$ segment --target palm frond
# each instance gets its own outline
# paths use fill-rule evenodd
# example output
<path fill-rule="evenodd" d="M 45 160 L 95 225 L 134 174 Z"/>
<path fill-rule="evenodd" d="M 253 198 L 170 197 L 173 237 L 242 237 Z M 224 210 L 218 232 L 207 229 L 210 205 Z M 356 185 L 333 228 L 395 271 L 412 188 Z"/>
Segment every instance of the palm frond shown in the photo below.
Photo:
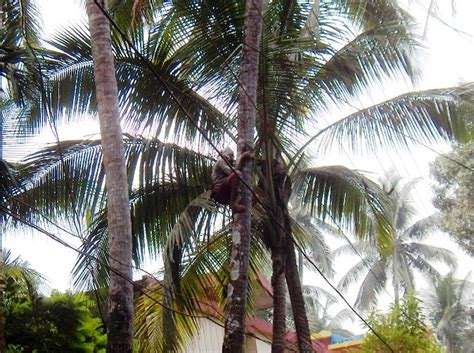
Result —
<path fill-rule="evenodd" d="M 0 205 L 4 205 L 6 201 L 12 197 L 15 193 L 18 185 L 15 174 L 16 174 L 16 168 L 2 159 L 0 159 Z"/>
<path fill-rule="evenodd" d="M 351 285 L 357 282 L 361 276 L 369 270 L 368 266 L 371 267 L 379 260 L 375 258 L 370 258 L 366 257 L 361 261 L 356 262 L 341 278 L 338 283 L 338 288 L 345 290 Z"/>
<path fill-rule="evenodd" d="M 18 195 L 18 199 L 33 209 L 17 210 L 27 218 L 35 209 L 52 218 L 56 218 L 73 213 L 82 217 L 103 207 L 105 200 L 105 173 L 102 166 L 102 154 L 99 140 L 73 140 L 50 146 L 29 156 L 21 172 L 21 177 L 25 190 L 22 194 Z M 124 139 L 130 187 L 136 186 L 140 189 L 153 191 L 157 183 L 161 183 L 165 189 L 168 181 L 177 185 L 184 185 L 188 183 L 203 192 L 210 187 L 210 171 L 212 160 L 204 155 L 173 144 L 166 144 L 156 139 L 134 138 L 128 136 Z M 168 193 L 177 193 L 179 189 L 170 189 Z M 152 204 L 144 206 L 156 206 Z"/>
<path fill-rule="evenodd" d="M 419 220 L 414 223 L 405 230 L 400 236 L 405 239 L 421 240 L 425 238 L 436 230 L 438 229 L 438 225 L 439 215 L 432 215 Z"/>
<path fill-rule="evenodd" d="M 462 141 L 466 138 L 469 131 L 464 115 L 460 114 L 462 103 L 472 101 L 472 85 L 466 84 L 465 86 L 408 93 L 356 112 L 322 130 L 312 138 L 323 152 L 327 151 L 338 143 L 358 153 L 365 152 L 374 152 L 382 148 L 388 148 L 393 149 L 410 147 L 419 143 L 428 144 L 441 141 Z"/>
<path fill-rule="evenodd" d="M 373 255 L 374 244 L 369 241 L 355 241 L 357 242 L 353 242 L 350 244 L 345 244 L 337 248 L 333 251 L 333 255 L 336 257 L 346 255 L 357 255 L 356 252 L 364 256 L 371 255 Z"/>
<path fill-rule="evenodd" d="M 177 293 L 181 293 L 181 273 L 182 261 L 186 261 L 189 256 L 193 256 L 200 245 L 210 239 L 215 227 L 214 226 L 217 220 L 217 215 L 214 211 L 214 202 L 209 199 L 210 192 L 205 192 L 189 202 L 185 209 L 179 214 L 171 230 L 169 230 L 165 245 L 163 251 L 163 261 L 165 265 L 165 273 L 164 282 L 167 287 L 176 288 Z"/>
<path fill-rule="evenodd" d="M 109 252 L 108 239 L 106 231 L 106 212 L 104 209 L 91 225 L 91 229 L 84 238 L 80 250 L 78 257 L 72 271 L 73 285 L 76 290 L 89 291 L 96 291 L 102 288 L 108 288 L 110 276 L 109 269 Z"/>
<path fill-rule="evenodd" d="M 333 260 L 330 249 L 321 230 L 310 222 L 304 222 L 300 219 L 296 219 L 293 223 L 292 229 L 294 233 L 300 233 L 293 236 L 297 239 L 302 239 L 302 248 L 309 252 L 309 255 L 323 273 L 331 277 L 334 275 Z"/>
<path fill-rule="evenodd" d="M 293 178 L 293 197 L 314 215 L 324 221 L 330 221 L 352 231 L 361 237 L 368 238 L 375 234 L 378 246 L 382 249 L 390 246 L 391 233 L 393 232 L 388 212 L 390 207 L 386 194 L 371 180 L 342 166 L 327 166 L 302 170 L 296 173 Z"/>
<path fill-rule="evenodd" d="M 164 334 L 164 325 L 171 325 L 170 321 L 164 323 L 163 319 L 173 317 L 176 337 L 175 343 L 178 347 L 188 343 L 199 328 L 205 317 L 221 326 L 224 312 L 225 289 L 228 280 L 227 275 L 229 258 L 229 254 L 227 250 L 230 245 L 229 229 L 225 228 L 221 231 L 215 233 L 206 241 L 201 242 L 195 246 L 193 255 L 183 259 L 183 265 L 181 269 L 180 289 L 172 303 L 174 311 L 165 315 L 167 308 L 157 304 L 149 299 L 140 297 L 137 310 L 137 318 L 136 325 L 138 338 L 143 337 L 142 341 L 144 351 L 157 352 L 162 351 L 166 341 Z M 255 291 L 259 290 L 258 277 L 263 269 L 269 265 L 266 252 L 262 243 L 255 238 L 252 242 L 252 251 L 250 261 L 249 285 L 250 289 L 249 299 L 251 304 L 256 296 Z M 165 280 L 161 286 L 155 286 L 151 296 L 164 303 L 165 293 L 171 289 Z M 168 347 L 169 352 L 177 347 Z"/>
<path fill-rule="evenodd" d="M 399 22 L 407 24 L 412 21 L 412 17 L 395 2 L 390 0 L 383 0 L 379 1 L 369 0 L 356 1 L 356 2 L 348 0 L 339 0 L 335 2 L 331 1 L 327 2 L 343 13 L 355 23 L 360 27 L 368 29 L 372 28 L 384 22 Z"/>
<path fill-rule="evenodd" d="M 165 289 L 161 283 L 155 283 L 143 289 L 136 302 L 135 327 L 135 336 L 138 340 L 138 350 L 141 352 L 160 352 L 167 351 L 171 352 L 176 351 L 183 347 L 186 341 L 188 341 L 197 330 L 198 320 L 198 314 L 192 308 L 179 306 L 175 304 L 165 304 Z M 176 328 L 174 333 L 175 339 L 172 346 L 166 345 L 165 329 L 168 324 Z M 174 323 L 164 321 L 163 311 L 172 310 Z"/>
<path fill-rule="evenodd" d="M 146 27 L 132 31 L 132 39 L 137 49 L 141 51 L 142 57 L 138 56 L 130 46 L 117 34 L 113 36 L 113 47 L 115 54 L 120 106 L 123 119 L 132 130 L 178 140 L 207 142 L 198 130 L 203 129 L 209 138 L 216 143 L 226 137 L 234 137 L 232 121 L 199 93 L 197 87 L 180 73 L 178 59 L 167 51 L 158 50 L 161 44 L 167 45 L 154 37 L 163 34 L 158 27 L 147 30 Z M 91 54 L 86 25 L 72 27 L 57 35 L 51 43 L 62 55 L 57 55 L 55 65 L 51 65 L 49 72 L 52 89 L 51 104 L 66 109 L 71 114 L 97 111 L 94 92 Z"/>
<path fill-rule="evenodd" d="M 412 254 L 412 258 L 417 264 L 421 264 L 422 259 L 427 262 L 438 262 L 443 263 L 453 269 L 457 268 L 457 262 L 456 257 L 453 252 L 447 249 L 443 248 L 416 242 L 411 242 L 404 245 L 407 248 L 405 252 L 406 253 Z"/>
<path fill-rule="evenodd" d="M 377 296 L 385 287 L 387 279 L 386 273 L 386 262 L 383 260 L 379 260 L 371 267 L 371 271 L 368 272 L 361 285 L 355 302 L 355 306 L 363 309 L 367 309 L 371 304 L 375 304 L 377 301 Z"/>
<path fill-rule="evenodd" d="M 362 92 L 373 84 L 387 78 L 400 79 L 407 77 L 414 80 L 417 75 L 412 60 L 417 44 L 404 25 L 398 21 L 391 23 L 385 23 L 381 26 L 365 31 L 353 39 L 342 48 L 338 48 L 332 53 L 332 57 L 322 66 L 315 77 L 309 80 L 309 87 L 313 86 L 318 87 L 326 94 L 326 99 L 330 100 L 340 106 L 346 105 L 351 96 Z"/>
<path fill-rule="evenodd" d="M 15 43 L 19 45 L 24 45 L 27 40 L 32 46 L 38 46 L 40 42 L 41 29 L 39 21 L 40 18 L 38 9 L 34 1 L 28 0 L 6 0 L 2 2 L 2 11 L 4 14 L 2 18 L 3 24 L 2 29 L 4 29 L 7 37 L 2 37 L 7 43 Z"/>

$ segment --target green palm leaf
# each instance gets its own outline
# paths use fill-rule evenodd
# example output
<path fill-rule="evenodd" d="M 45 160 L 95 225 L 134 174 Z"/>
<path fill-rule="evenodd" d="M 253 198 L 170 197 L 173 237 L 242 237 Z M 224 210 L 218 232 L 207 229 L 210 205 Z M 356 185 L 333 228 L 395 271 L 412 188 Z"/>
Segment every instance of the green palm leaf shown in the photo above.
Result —
<path fill-rule="evenodd" d="M 332 222 L 352 231 L 362 237 L 368 237 L 376 233 L 378 244 L 382 249 L 390 246 L 392 227 L 389 221 L 388 214 L 390 206 L 384 192 L 371 180 L 342 166 L 329 166 L 302 170 L 296 173 L 293 178 L 293 197 L 297 200 L 316 217 L 324 221 Z"/>
<path fill-rule="evenodd" d="M 17 210 L 22 216 L 29 217 L 36 210 L 54 218 L 59 217 L 63 214 L 83 217 L 103 207 L 105 200 L 105 175 L 102 165 L 102 157 L 100 141 L 96 140 L 65 141 L 42 150 L 31 155 L 27 158 L 22 170 L 22 180 L 26 190 L 17 198 L 30 206 L 30 209 Z M 152 189 L 160 182 L 166 189 L 166 183 L 176 183 L 175 187 L 189 183 L 202 192 L 210 188 L 210 182 L 209 178 L 212 159 L 201 154 L 174 144 L 167 144 L 156 139 L 134 138 L 125 136 L 126 157 L 130 186 L 136 186 L 140 189 Z M 178 193 L 178 189 L 170 188 L 169 193 Z M 182 201 L 182 208 L 186 201 Z"/>
<path fill-rule="evenodd" d="M 316 144 L 324 152 L 338 143 L 358 153 L 365 152 L 373 152 L 382 148 L 390 148 L 394 150 L 398 148 L 406 148 L 418 143 L 430 143 L 444 141 L 462 141 L 468 137 L 469 130 L 460 112 L 460 103 L 473 100 L 471 84 L 460 87 L 416 92 L 405 94 L 371 107 L 360 110 L 333 124 L 324 129 L 311 139 L 317 139 Z"/>
<path fill-rule="evenodd" d="M 169 38 L 156 27 L 148 30 L 134 31 L 131 40 L 141 53 L 142 57 L 138 56 L 126 42 L 117 34 L 113 37 L 113 47 L 115 54 L 120 106 L 124 120 L 130 128 L 136 131 L 151 133 L 155 136 L 171 137 L 183 141 L 192 141 L 196 138 L 203 142 L 205 141 L 196 128 L 196 125 L 206 131 L 207 136 L 214 142 L 220 141 L 225 135 L 232 138 L 232 122 L 225 115 L 198 92 L 198 87 L 181 74 L 179 68 L 179 60 L 167 45 Z M 92 60 L 86 25 L 82 25 L 70 28 L 56 35 L 51 43 L 59 53 L 49 66 L 49 74 L 52 93 L 49 100 L 52 105 L 66 110 L 68 114 L 93 112 L 97 110 L 93 87 Z M 163 51 L 159 49 L 161 45 L 165 46 Z M 32 109 L 32 114 L 38 111 Z"/>

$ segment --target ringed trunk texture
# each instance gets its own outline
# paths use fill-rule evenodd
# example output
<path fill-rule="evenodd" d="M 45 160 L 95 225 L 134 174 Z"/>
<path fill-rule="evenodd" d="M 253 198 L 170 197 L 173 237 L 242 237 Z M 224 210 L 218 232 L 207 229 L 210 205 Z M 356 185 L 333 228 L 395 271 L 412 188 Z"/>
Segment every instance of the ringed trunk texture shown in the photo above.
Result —
<path fill-rule="evenodd" d="M 225 332 L 222 352 L 227 353 L 242 353 L 244 344 L 246 303 L 247 299 L 248 267 L 251 230 L 251 191 L 240 182 L 237 190 L 236 201 L 245 207 L 245 212 L 234 214 L 232 234 L 232 246 L 230 262 L 230 275 L 227 296 L 228 308 L 225 325 Z M 248 151 L 253 151 L 253 143 L 255 126 L 258 71 L 259 47 L 262 29 L 263 0 L 247 0 L 244 24 L 244 35 L 241 62 L 239 96 L 238 119 L 237 127 L 238 131 L 238 138 L 237 151 L 239 156 Z M 251 185 L 251 177 L 253 165 L 253 160 L 245 160 L 241 169 L 241 176 L 247 185 Z"/>
<path fill-rule="evenodd" d="M 313 352 L 309 327 L 304 301 L 301 282 L 299 277 L 294 245 L 291 239 L 287 239 L 287 246 L 286 281 L 287 283 L 296 330 L 298 342 L 299 352 L 303 353 Z"/>
<path fill-rule="evenodd" d="M 104 0 L 87 0 L 87 6 L 93 58 L 95 82 L 99 116 L 104 165 L 106 176 L 107 200 L 107 214 L 109 237 L 110 259 L 110 280 L 108 306 L 108 317 L 107 332 L 108 340 L 107 353 L 131 353 L 133 346 L 133 297 L 131 261 L 132 261 L 132 248 L 131 225 L 129 205 L 129 192 L 125 166 L 123 138 L 119 119 L 118 94 L 113 55 L 111 45 L 110 26 L 107 18 L 102 11 L 106 6 Z"/>

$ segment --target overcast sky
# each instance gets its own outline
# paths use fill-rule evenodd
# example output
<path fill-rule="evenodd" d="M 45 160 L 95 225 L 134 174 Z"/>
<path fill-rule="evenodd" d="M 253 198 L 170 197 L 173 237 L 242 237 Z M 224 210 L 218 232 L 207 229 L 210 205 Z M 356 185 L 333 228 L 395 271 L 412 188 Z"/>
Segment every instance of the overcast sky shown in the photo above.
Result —
<path fill-rule="evenodd" d="M 428 22 L 426 40 L 427 46 L 423 56 L 420 60 L 424 73 L 422 78 L 415 89 L 424 89 L 451 86 L 461 82 L 474 81 L 474 47 L 472 18 L 474 11 L 474 0 L 456 0 L 456 15 L 451 15 L 451 1 L 439 0 L 440 6 L 437 10 L 437 15 L 456 29 L 451 28 L 432 17 Z M 43 235 L 23 230 L 14 234 L 7 234 L 3 245 L 14 253 L 29 261 L 31 266 L 49 279 L 50 286 L 59 290 L 70 288 L 69 275 L 77 253 L 66 249 L 50 240 Z M 422 213 L 427 214 L 433 211 L 430 202 L 430 182 L 427 177 L 428 163 L 436 154 L 427 150 L 421 149 L 415 155 L 403 154 L 397 158 L 392 156 L 390 161 L 380 161 L 375 171 L 386 169 L 387 164 L 394 164 L 401 175 L 413 177 L 420 176 L 424 177 L 415 196 L 419 202 Z M 46 33 L 52 33 L 60 26 L 65 26 L 81 18 L 82 8 L 76 0 L 40 0 L 44 20 L 44 29 Z M 374 92 L 371 98 L 374 102 L 386 99 L 414 88 L 407 85 L 399 84 Z M 420 34 L 425 24 L 428 1 L 411 1 L 411 11 L 420 19 Z M 458 274 L 463 277 L 468 269 L 474 268 L 473 259 L 460 254 L 460 268 L 464 270 Z M 350 157 L 349 164 L 360 169 L 368 168 L 374 164 L 373 160 L 367 166 L 367 157 L 360 158 Z M 62 129 L 59 134 L 61 139 L 77 137 L 77 130 Z M 315 275 L 310 275 L 305 277 L 308 284 L 320 284 L 320 278 Z M 84 126 L 83 135 L 97 132 L 94 127 Z M 67 241 L 76 246 L 80 243 L 76 239 L 66 237 Z M 51 139 L 52 134 L 46 130 L 44 134 L 45 140 Z M 445 240 L 436 240 L 443 241 L 450 249 L 456 249 Z M 419 7 L 418 3 L 426 4 Z"/>

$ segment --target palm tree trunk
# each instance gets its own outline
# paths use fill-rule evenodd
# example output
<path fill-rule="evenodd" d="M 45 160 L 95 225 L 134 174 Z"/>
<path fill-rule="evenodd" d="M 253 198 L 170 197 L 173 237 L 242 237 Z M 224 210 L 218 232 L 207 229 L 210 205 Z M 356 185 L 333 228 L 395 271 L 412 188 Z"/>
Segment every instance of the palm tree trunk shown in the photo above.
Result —
<path fill-rule="evenodd" d="M 281 245 L 276 247 L 272 248 L 272 269 L 273 273 L 272 276 L 273 300 L 273 328 L 272 349 L 272 353 L 281 353 L 285 352 L 286 338 L 286 294 L 285 271 L 286 258 L 284 249 Z"/>
<path fill-rule="evenodd" d="M 302 286 L 298 272 L 294 245 L 291 239 L 288 239 L 287 250 L 288 251 L 286 261 L 286 278 L 294 319 L 298 341 L 299 351 L 303 353 L 309 352 L 313 352 L 309 327 L 304 301 Z"/>
<path fill-rule="evenodd" d="M 88 0 L 87 5 L 94 67 L 94 71 L 100 126 L 108 200 L 107 211 L 110 257 L 110 284 L 109 289 L 107 334 L 108 338 L 107 353 L 131 353 L 133 348 L 133 307 L 132 272 L 131 268 L 132 250 L 131 225 L 129 205 L 129 193 L 124 156 L 124 146 L 119 117 L 118 94 L 113 55 L 111 47 L 111 40 L 109 22 L 102 10 L 106 6 L 104 0 Z"/>
<path fill-rule="evenodd" d="M 246 185 L 239 183 L 236 201 L 246 208 L 245 212 L 234 214 L 234 219 L 232 233 L 232 244 L 230 268 L 230 275 L 227 298 L 229 304 L 225 325 L 225 332 L 222 353 L 242 353 L 244 343 L 246 302 L 247 292 L 251 223 L 251 192 Z M 255 126 L 258 71 L 259 48 L 262 26 L 263 0 L 247 0 L 246 5 L 244 38 L 242 52 L 239 95 L 238 122 L 237 126 L 238 132 L 238 156 L 247 151 L 253 151 L 253 142 Z M 253 165 L 253 160 L 245 160 L 241 169 L 243 179 L 247 185 L 251 185 L 251 173 Z"/>
<path fill-rule="evenodd" d="M 400 289 L 399 286 L 400 281 L 399 280 L 398 267 L 399 265 L 397 259 L 398 261 L 397 255 L 398 257 L 397 246 L 399 244 L 395 244 L 394 248 L 392 264 L 393 272 L 393 277 L 394 297 L 394 304 L 397 305 L 399 304 L 399 293 Z"/>
<path fill-rule="evenodd" d="M 168 248 L 168 253 L 164 265 L 164 283 L 165 285 L 163 289 L 164 296 L 163 319 L 163 352 L 174 352 L 178 351 L 177 338 L 177 327 L 175 313 L 172 308 L 174 307 L 175 301 L 178 305 L 182 302 L 180 282 L 180 265 L 182 258 L 182 244 L 180 243 L 171 250 Z"/>

